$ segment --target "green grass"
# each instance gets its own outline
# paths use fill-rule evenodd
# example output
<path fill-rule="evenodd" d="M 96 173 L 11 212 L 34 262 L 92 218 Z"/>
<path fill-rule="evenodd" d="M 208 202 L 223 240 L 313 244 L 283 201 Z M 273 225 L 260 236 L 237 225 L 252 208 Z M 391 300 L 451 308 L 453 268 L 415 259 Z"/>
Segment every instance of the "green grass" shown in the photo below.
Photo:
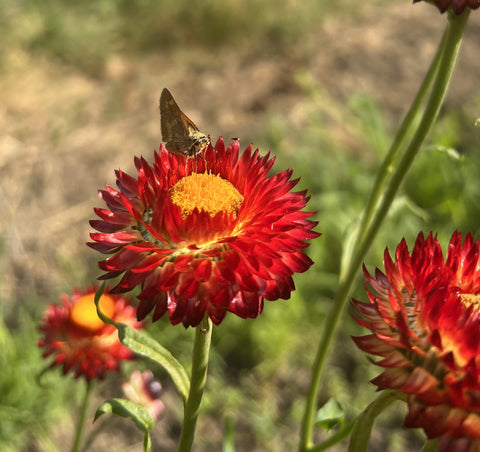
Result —
<path fill-rule="evenodd" d="M 278 138 L 279 155 L 276 169 L 294 166 L 296 175 L 301 175 L 300 189 L 308 188 L 312 196 L 309 208 L 317 211 L 318 229 L 324 235 L 309 246 L 309 253 L 317 264 L 310 272 L 295 277 L 297 289 L 290 301 L 266 302 L 265 311 L 258 319 L 245 321 L 229 315 L 214 333 L 211 367 L 204 411 L 213 418 L 235 414 L 235 428 L 249 432 L 241 437 L 263 451 L 271 447 L 295 447 L 297 439 L 296 427 L 301 419 L 303 403 L 297 388 L 290 386 L 299 378 L 305 383 L 325 314 L 336 288 L 342 250 L 350 230 L 359 218 L 388 139 L 390 128 L 382 119 L 382 113 L 370 99 L 353 96 L 348 107 L 356 118 L 348 127 L 350 134 L 358 140 L 360 152 L 352 154 L 345 145 L 335 140 L 326 124 L 337 121 L 319 100 L 322 96 L 308 94 L 304 102 L 310 118 L 304 128 L 282 137 L 280 119 L 271 117 L 271 129 L 266 141 Z M 445 244 L 454 229 L 476 232 L 479 210 L 477 181 L 480 177 L 480 160 L 473 148 L 462 148 L 462 156 L 450 150 L 460 146 L 464 124 L 457 114 L 445 113 L 431 140 L 439 144 L 426 146 L 416 161 L 383 227 L 367 260 L 368 267 L 381 266 L 383 249 L 388 245 L 392 251 L 403 236 L 411 246 L 419 230 L 437 232 Z M 35 325 L 30 320 L 19 324 L 10 332 L 3 327 L 2 368 L 0 375 L 0 392 L 7 395 L 0 407 L 0 442 L 13 445 L 11 450 L 21 450 L 25 432 L 36 438 L 46 437 L 46 427 L 53 419 L 59 403 L 45 387 L 37 386 L 32 380 L 42 367 L 35 344 Z M 349 343 L 341 346 L 341 355 L 335 357 L 326 375 L 325 398 L 329 390 L 338 393 L 350 419 L 372 399 L 373 393 L 364 375 L 373 376 L 374 369 L 367 365 L 363 356 Z M 166 347 L 188 367 L 192 331 L 170 327 L 165 318 L 152 327 Z M 396 429 L 394 435 L 398 444 L 411 444 L 413 434 Z M 342 333 L 347 336 L 362 331 L 352 325 L 346 313 Z M 383 425 L 391 428 L 393 416 L 399 426 L 402 418 L 397 414 L 385 418 Z M 357 298 L 366 299 L 360 281 L 353 293 Z M 365 391 L 356 391 L 359 384 L 365 384 Z M 286 404 L 283 410 L 279 408 L 280 399 Z M 21 337 L 21 342 L 13 341 L 13 335 Z M 288 386 L 278 393 L 287 381 Z"/>
<path fill-rule="evenodd" d="M 54 450 L 49 439 L 48 431 L 53 422 L 59 422 L 61 413 L 65 413 L 67 382 L 56 372 L 48 372 L 41 377 L 42 372 L 47 364 L 40 356 L 40 351 L 36 345 L 38 336 L 36 323 L 25 309 L 18 309 L 16 313 L 18 319 L 15 325 L 9 329 L 0 316 L 0 386 L 0 451 L 5 452 L 13 452 L 21 450 L 33 439 L 37 444 L 41 444 L 45 451 Z M 70 401 L 75 400 L 70 393 Z"/>
<path fill-rule="evenodd" d="M 0 30 L 7 38 L 0 43 L 0 54 L 16 46 L 26 51 L 43 54 L 57 59 L 93 76 L 101 76 L 103 65 L 109 55 L 119 52 L 134 54 L 149 52 L 162 52 L 199 47 L 209 47 L 213 52 L 217 46 L 232 46 L 239 47 L 261 41 L 266 48 L 271 45 L 294 46 L 313 28 L 317 26 L 334 9 L 329 2 L 319 2 L 312 0 L 297 2 L 266 0 L 234 0 L 224 1 L 210 0 L 193 3 L 188 0 L 143 0 L 139 1 L 119 0 L 68 2 L 61 0 L 50 0 L 27 2 L 18 2 L 7 0 L 0 5 Z M 342 3 L 349 3 L 345 0 L 334 6 L 338 10 Z"/>
<path fill-rule="evenodd" d="M 346 107 L 355 120 L 345 126 L 357 146 L 355 154 L 331 133 L 338 118 L 345 117 L 334 110 L 339 107 L 316 88 L 312 87 L 305 92 L 304 107 L 310 119 L 303 129 L 289 130 L 280 117 L 271 117 L 264 141 L 272 143 L 278 154 L 275 169 L 295 167 L 295 175 L 302 177 L 298 188 L 308 188 L 312 196 L 308 209 L 317 210 L 318 230 L 324 235 L 312 243 L 308 251 L 316 264 L 308 273 L 295 276 L 297 290 L 290 301 L 266 302 L 264 313 L 256 320 L 243 320 L 229 315 L 214 332 L 209 388 L 222 387 L 221 392 L 207 390 L 206 412 L 213 417 L 235 413 L 237 429 L 250 431 L 250 441 L 262 450 L 294 450 L 297 439 L 295 428 L 300 422 L 303 406 L 297 387 L 289 386 L 300 380 L 305 384 L 325 316 L 336 289 L 342 249 L 354 224 L 358 221 L 382 158 L 388 146 L 391 127 L 384 119 L 385 115 L 372 100 L 363 96 L 353 95 Z M 444 248 L 454 230 L 477 232 L 476 220 L 480 206 L 476 181 L 480 176 L 480 159 L 474 149 L 461 146 L 475 130 L 459 114 L 446 110 L 426 145 L 415 162 L 366 260 L 369 269 L 382 266 L 384 248 L 388 246 L 391 254 L 404 236 L 411 247 L 419 231 L 438 233 Z M 340 329 L 341 338 L 332 354 L 324 382 L 323 402 L 330 393 L 338 395 L 350 420 L 374 398 L 374 391 L 367 381 L 378 373 L 348 340 L 351 335 L 365 334 L 364 330 L 352 323 L 347 311 Z M 403 408 L 397 407 L 379 420 L 379 432 L 375 433 L 376 450 L 406 450 L 414 445 L 418 450 L 420 432 L 402 430 Z M 359 269 L 359 279 L 353 291 L 353 297 L 366 300 Z M 177 338 L 184 335 L 183 331 L 172 331 L 171 336 L 164 339 L 175 350 Z M 284 412 L 277 405 L 285 396 L 288 409 Z M 162 320 L 158 330 L 166 331 L 168 321 Z M 364 384 L 364 390 L 358 392 L 358 386 Z M 278 393 L 286 381 L 288 386 Z M 279 437 L 284 443 L 275 443 Z"/>

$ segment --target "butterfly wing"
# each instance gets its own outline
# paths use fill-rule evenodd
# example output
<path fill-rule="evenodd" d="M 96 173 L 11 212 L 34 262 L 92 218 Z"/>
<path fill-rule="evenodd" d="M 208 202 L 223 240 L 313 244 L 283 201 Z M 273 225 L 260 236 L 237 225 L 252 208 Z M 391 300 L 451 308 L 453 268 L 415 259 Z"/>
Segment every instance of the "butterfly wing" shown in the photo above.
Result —
<path fill-rule="evenodd" d="M 198 129 L 194 123 L 181 111 L 169 90 L 164 87 L 160 99 L 160 105 L 161 127 L 162 139 L 167 149 L 174 152 L 178 152 L 184 154 L 189 152 L 185 145 L 189 142 L 190 138 Z"/>

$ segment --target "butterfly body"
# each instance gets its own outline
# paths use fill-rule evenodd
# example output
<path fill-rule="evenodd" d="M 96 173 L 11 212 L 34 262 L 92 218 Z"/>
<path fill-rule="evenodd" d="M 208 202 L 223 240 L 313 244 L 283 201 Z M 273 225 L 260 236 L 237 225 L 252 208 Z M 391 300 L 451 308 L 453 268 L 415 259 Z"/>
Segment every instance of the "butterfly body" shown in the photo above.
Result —
<path fill-rule="evenodd" d="M 210 141 L 207 135 L 200 131 L 194 123 L 181 111 L 169 90 L 164 87 L 160 99 L 160 105 L 161 125 L 162 139 L 165 144 L 166 149 L 172 152 L 190 157 L 195 156 L 203 151 L 209 145 Z"/>

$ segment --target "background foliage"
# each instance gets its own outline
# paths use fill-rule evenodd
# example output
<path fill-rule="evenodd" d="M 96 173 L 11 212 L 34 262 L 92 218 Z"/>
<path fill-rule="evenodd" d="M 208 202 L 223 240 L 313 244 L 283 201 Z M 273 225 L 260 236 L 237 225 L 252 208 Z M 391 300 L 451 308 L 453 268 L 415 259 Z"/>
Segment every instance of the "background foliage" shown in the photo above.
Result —
<path fill-rule="evenodd" d="M 248 322 L 229 315 L 214 332 L 211 367 L 197 450 L 220 450 L 226 418 L 233 419 L 237 451 L 295 451 L 310 367 L 324 316 L 335 292 L 343 247 L 363 208 L 378 167 L 405 108 L 411 100 L 446 21 L 431 6 L 403 1 L 341 2 L 250 0 L 192 2 L 185 0 L 100 1 L 68 2 L 57 0 L 27 1 L 0 1 L 0 198 L 0 292 L 3 320 L 0 325 L 0 450 L 65 450 L 70 443 L 75 406 L 70 392 L 83 390 L 81 383 L 62 378 L 59 371 L 47 374 L 43 385 L 37 379 L 44 365 L 36 346 L 36 327 L 47 303 L 57 302 L 59 293 L 94 281 L 98 256 L 86 248 L 93 206 L 99 205 L 95 190 L 113 182 L 113 169 L 120 168 L 133 173 L 133 156 L 142 154 L 150 159 L 160 140 L 156 101 L 163 86 L 169 86 L 181 106 L 201 128 L 215 136 L 238 137 L 243 145 L 252 142 L 266 153 L 270 148 L 277 157 L 276 170 L 294 167 L 300 189 L 308 189 L 322 235 L 308 249 L 316 264 L 308 273 L 295 278 L 297 289 L 290 301 L 267 302 L 263 315 Z M 480 43 L 479 21 L 473 12 L 465 46 L 449 98 L 426 148 L 420 153 L 366 262 L 369 269 L 381 265 L 385 245 L 393 249 L 403 236 L 411 245 L 419 230 L 436 232 L 444 244 L 456 228 L 479 237 L 480 177 L 479 129 L 474 126 L 480 104 L 478 51 Z M 375 372 L 347 337 L 360 331 L 345 312 L 344 324 L 325 376 L 324 401 L 333 393 L 351 419 L 375 394 L 367 379 Z M 171 450 L 178 434 L 181 405 L 166 376 L 159 372 L 165 387 L 166 412 L 153 433 L 154 450 Z M 373 439 L 372 450 L 400 451 L 418 442 L 415 433 L 398 430 L 402 413 L 391 413 Z M 161 320 L 149 328 L 188 367 L 193 332 Z M 90 450 L 101 451 L 105 444 L 141 444 L 141 435 L 118 420 L 109 423 Z M 100 388 L 99 402 L 109 395 L 120 396 L 115 377 Z M 360 277 L 354 296 L 364 299 Z"/>

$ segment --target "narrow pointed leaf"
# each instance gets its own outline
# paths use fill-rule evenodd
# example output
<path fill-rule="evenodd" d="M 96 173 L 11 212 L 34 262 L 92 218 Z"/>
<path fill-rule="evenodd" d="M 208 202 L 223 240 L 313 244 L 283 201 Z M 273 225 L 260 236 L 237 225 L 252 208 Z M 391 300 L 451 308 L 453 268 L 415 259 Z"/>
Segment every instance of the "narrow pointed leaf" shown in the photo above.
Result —
<path fill-rule="evenodd" d="M 323 428 L 328 431 L 333 427 L 340 423 L 342 426 L 345 421 L 345 414 L 343 408 L 335 399 L 331 398 L 318 410 L 315 423 L 316 426 Z"/>

